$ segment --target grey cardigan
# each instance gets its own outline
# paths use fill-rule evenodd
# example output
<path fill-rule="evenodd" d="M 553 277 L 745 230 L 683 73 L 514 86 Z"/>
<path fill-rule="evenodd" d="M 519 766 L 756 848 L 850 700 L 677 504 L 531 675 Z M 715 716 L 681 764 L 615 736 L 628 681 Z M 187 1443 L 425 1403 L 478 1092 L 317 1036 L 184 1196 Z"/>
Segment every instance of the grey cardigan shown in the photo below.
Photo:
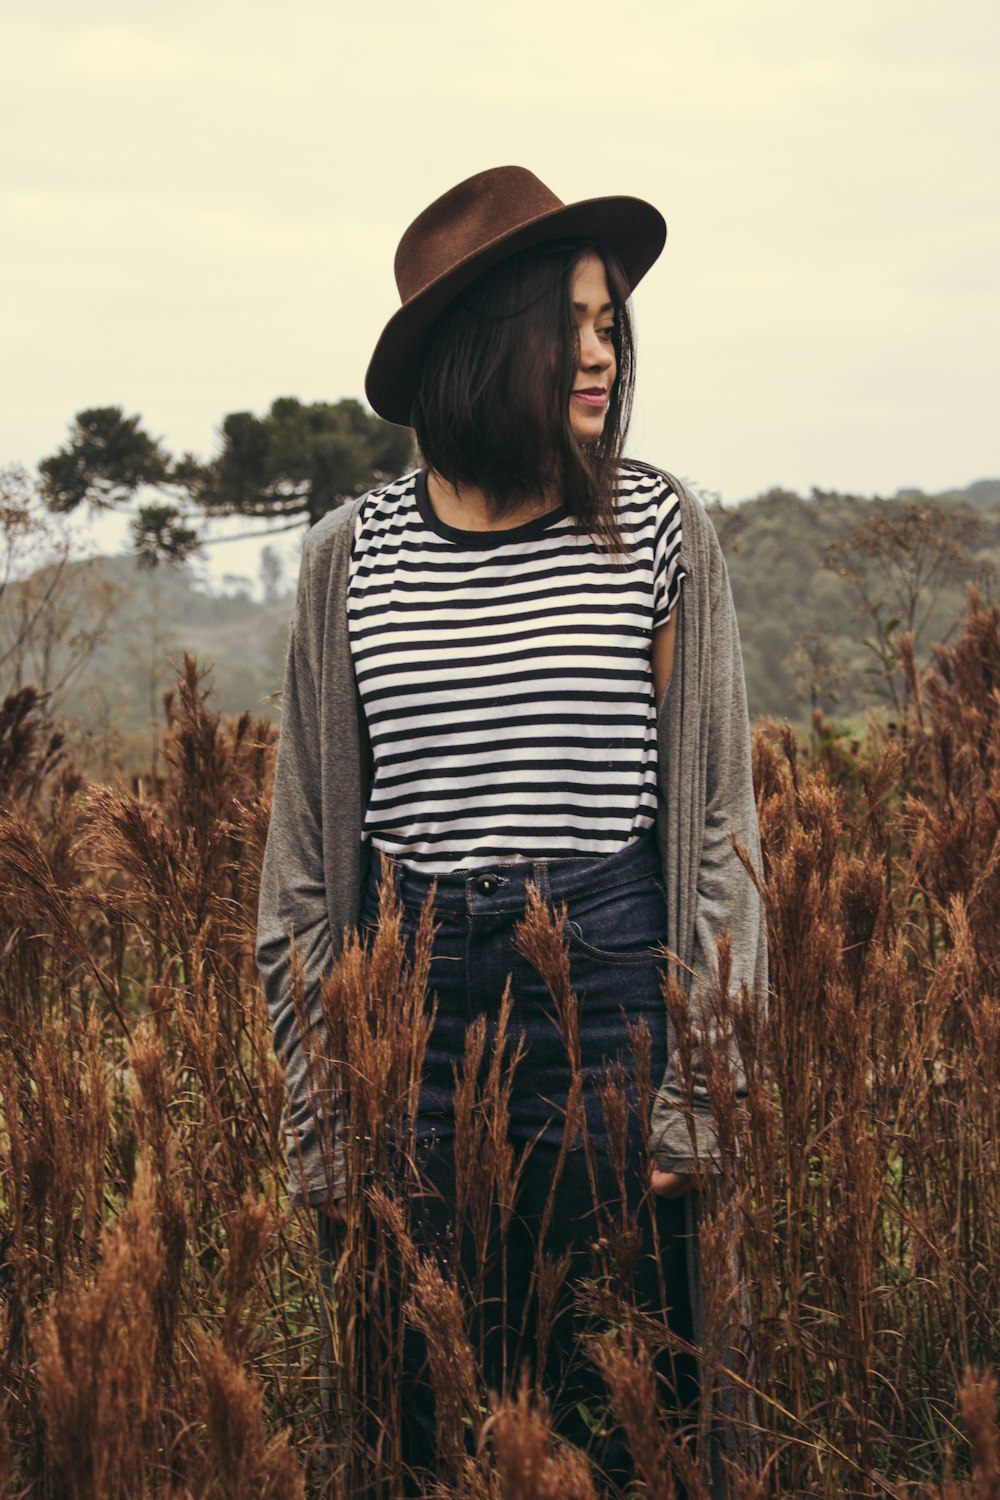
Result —
<path fill-rule="evenodd" d="M 313 1037 L 321 1035 L 320 980 L 336 962 L 345 934 L 357 921 L 368 850 L 360 835 L 371 773 L 371 755 L 350 655 L 346 606 L 349 558 L 359 500 L 327 514 L 306 537 L 288 649 L 273 804 L 261 880 L 257 956 L 273 1025 L 275 1049 L 287 1069 L 286 1141 L 293 1203 L 321 1204 L 339 1192 L 344 1172 L 333 1118 L 316 1118 L 291 993 L 291 937 L 302 969 L 305 1004 Z M 763 1004 L 767 985 L 765 929 L 761 901 L 730 839 L 735 834 L 758 869 L 760 852 L 751 770 L 747 706 L 737 626 L 726 568 L 713 527 L 698 499 L 668 474 L 681 500 L 684 572 L 673 675 L 658 716 L 659 797 L 657 831 L 668 903 L 669 946 L 678 959 L 677 977 L 688 993 L 695 1030 L 700 1030 L 699 989 L 710 982 L 717 938 L 726 929 L 732 936 L 732 977 Z M 662 1170 L 687 1171 L 692 1165 L 691 1126 L 671 1056 L 653 1111 L 652 1128 L 657 1164 Z M 688 1193 L 686 1202 L 689 1283 L 697 1344 L 702 1347 L 705 1328 L 699 1233 L 701 1195 Z M 697 1049 L 693 1126 L 702 1165 L 714 1158 L 715 1132 Z M 701 1449 L 712 1496 L 726 1493 L 720 1454 L 739 1430 L 726 1425 Z M 705 1369 L 702 1384 L 701 1421 L 733 1404 L 733 1390 Z M 733 1303 L 737 1323 L 746 1319 L 746 1294 Z M 739 1328 L 731 1329 L 731 1345 L 745 1342 Z"/>
<path fill-rule="evenodd" d="M 345 930 L 356 924 L 368 852 L 360 833 L 371 773 L 371 754 L 349 653 L 346 600 L 350 551 L 359 500 L 327 514 L 306 537 L 288 649 L 274 796 L 260 889 L 257 956 L 273 1026 L 276 1052 L 287 1068 L 286 1138 L 292 1202 L 322 1203 L 342 1185 L 340 1153 L 323 1150 L 324 1125 L 318 1124 L 292 1001 L 290 934 L 302 969 L 306 1004 L 314 1037 L 320 1034 L 319 982 L 339 955 Z M 733 937 L 733 984 L 743 981 L 758 998 L 766 994 L 765 932 L 759 897 L 730 840 L 734 833 L 757 865 L 760 860 L 751 772 L 747 709 L 737 626 L 725 564 L 711 523 L 699 501 L 669 475 L 680 497 L 685 572 L 673 675 L 658 717 L 659 793 L 657 832 L 668 899 L 669 945 L 680 961 L 676 974 L 690 996 L 697 1028 L 699 987 L 710 980 L 717 935 L 726 928 Z M 654 1108 L 652 1126 L 657 1165 L 665 1171 L 687 1171 L 692 1165 L 691 1131 L 671 1059 Z M 704 1078 L 698 1071 L 694 1097 L 697 1150 L 703 1165 L 713 1158 L 715 1135 Z"/>

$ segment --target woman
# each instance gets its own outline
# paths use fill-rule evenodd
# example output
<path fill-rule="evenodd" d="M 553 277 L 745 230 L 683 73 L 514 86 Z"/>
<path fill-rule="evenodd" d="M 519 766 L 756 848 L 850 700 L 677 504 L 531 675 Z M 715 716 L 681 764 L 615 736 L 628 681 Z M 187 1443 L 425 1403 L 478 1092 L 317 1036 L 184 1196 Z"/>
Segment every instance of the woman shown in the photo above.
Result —
<path fill-rule="evenodd" d="M 628 296 L 661 251 L 667 229 L 656 209 L 634 198 L 606 198 L 565 205 L 529 172 L 509 166 L 478 174 L 436 200 L 405 232 L 395 262 L 402 304 L 381 335 L 365 383 L 374 410 L 417 431 L 421 468 L 324 518 L 307 539 L 289 649 L 273 810 L 262 879 L 258 955 L 289 1090 L 287 1122 L 293 1201 L 314 1203 L 333 1223 L 343 1216 L 343 1161 L 322 1150 L 290 991 L 291 939 L 301 964 L 311 1024 L 319 1023 L 318 982 L 335 961 L 346 927 L 377 925 L 379 881 L 394 880 L 410 931 L 435 880 L 437 935 L 430 981 L 438 1003 L 417 1127 L 422 1169 L 447 1204 L 454 1120 L 453 1086 L 467 1022 L 478 1009 L 495 1021 L 508 978 L 526 1048 L 511 1103 L 511 1137 L 531 1149 L 521 1188 L 518 1223 L 537 1230 L 557 1161 L 570 1074 L 549 1017 L 546 990 L 518 944 L 530 886 L 566 910 L 571 981 L 581 1000 L 585 1120 L 597 1172 L 566 1156 L 547 1223 L 574 1281 L 585 1275 L 602 1211 L 623 1192 L 629 1212 L 651 1186 L 678 1329 L 698 1336 L 701 1316 L 697 1232 L 699 1175 L 711 1169 L 715 1134 L 697 1051 L 691 1099 L 675 1074 L 661 996 L 662 944 L 672 951 L 697 1024 L 720 933 L 731 933 L 733 982 L 763 992 L 765 955 L 760 906 L 730 836 L 758 858 L 744 691 L 731 595 L 714 534 L 699 505 L 671 476 L 621 459 L 634 373 Z M 614 1173 L 599 1080 L 611 1062 L 634 1100 L 634 1025 L 646 1024 L 658 1088 L 652 1112 L 653 1178 L 641 1181 L 643 1124 L 631 1129 L 628 1183 Z M 566 1319 L 538 1376 L 559 1382 L 563 1433 L 583 1441 L 593 1379 L 573 1357 L 573 1322 Z M 414 1461 L 431 1463 L 434 1423 L 413 1383 Z M 635 1265 L 635 1297 L 646 1306 L 663 1274 L 645 1243 Z M 615 1472 L 624 1460 L 610 1445 L 603 1456 Z M 441 1228 L 429 1213 L 424 1244 Z M 526 1289 L 508 1288 L 516 1312 Z"/>

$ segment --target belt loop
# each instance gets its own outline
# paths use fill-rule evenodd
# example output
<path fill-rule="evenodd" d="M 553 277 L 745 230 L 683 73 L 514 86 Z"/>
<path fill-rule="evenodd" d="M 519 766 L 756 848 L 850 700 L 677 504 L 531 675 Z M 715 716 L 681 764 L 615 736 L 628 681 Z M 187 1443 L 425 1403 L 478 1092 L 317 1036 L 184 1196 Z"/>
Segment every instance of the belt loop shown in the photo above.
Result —
<path fill-rule="evenodd" d="M 551 891 L 549 866 L 547 861 L 540 861 L 535 863 L 533 873 L 539 896 L 545 906 L 551 905 Z"/>

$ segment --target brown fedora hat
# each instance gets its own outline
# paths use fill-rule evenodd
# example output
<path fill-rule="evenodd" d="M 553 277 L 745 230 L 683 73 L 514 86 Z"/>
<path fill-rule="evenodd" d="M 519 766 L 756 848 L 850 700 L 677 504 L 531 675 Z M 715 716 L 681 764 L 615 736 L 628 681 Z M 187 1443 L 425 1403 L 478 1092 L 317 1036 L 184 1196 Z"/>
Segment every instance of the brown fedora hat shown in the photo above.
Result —
<path fill-rule="evenodd" d="M 530 171 L 515 165 L 480 172 L 440 196 L 413 221 L 400 241 L 393 267 L 402 304 L 383 330 L 368 367 L 365 386 L 370 405 L 382 417 L 398 425 L 409 426 L 412 404 L 419 384 L 424 342 L 434 322 L 465 288 L 489 268 L 523 249 L 555 239 L 581 236 L 605 245 L 617 253 L 632 290 L 661 253 L 668 232 L 662 215 L 649 203 L 633 197 L 603 197 L 566 205 Z"/>

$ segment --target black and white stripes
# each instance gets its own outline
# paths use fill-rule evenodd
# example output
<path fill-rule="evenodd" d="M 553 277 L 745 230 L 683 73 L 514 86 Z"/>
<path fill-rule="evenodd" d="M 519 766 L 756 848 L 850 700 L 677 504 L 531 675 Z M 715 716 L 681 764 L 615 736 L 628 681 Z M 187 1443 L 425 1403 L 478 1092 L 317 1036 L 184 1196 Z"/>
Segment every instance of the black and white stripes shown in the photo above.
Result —
<path fill-rule="evenodd" d="M 372 493 L 357 518 L 348 597 L 351 650 L 374 752 L 375 780 L 363 831 L 378 847 L 431 873 L 525 857 L 615 852 L 653 822 L 656 802 L 655 716 L 650 659 L 651 630 L 668 619 L 680 589 L 680 521 L 677 500 L 663 476 L 625 462 L 620 473 L 617 515 L 628 553 L 611 557 L 590 536 L 578 534 L 564 508 L 518 528 L 489 532 L 458 531 L 439 522 L 429 504 L 423 473 L 412 473 Z"/>

